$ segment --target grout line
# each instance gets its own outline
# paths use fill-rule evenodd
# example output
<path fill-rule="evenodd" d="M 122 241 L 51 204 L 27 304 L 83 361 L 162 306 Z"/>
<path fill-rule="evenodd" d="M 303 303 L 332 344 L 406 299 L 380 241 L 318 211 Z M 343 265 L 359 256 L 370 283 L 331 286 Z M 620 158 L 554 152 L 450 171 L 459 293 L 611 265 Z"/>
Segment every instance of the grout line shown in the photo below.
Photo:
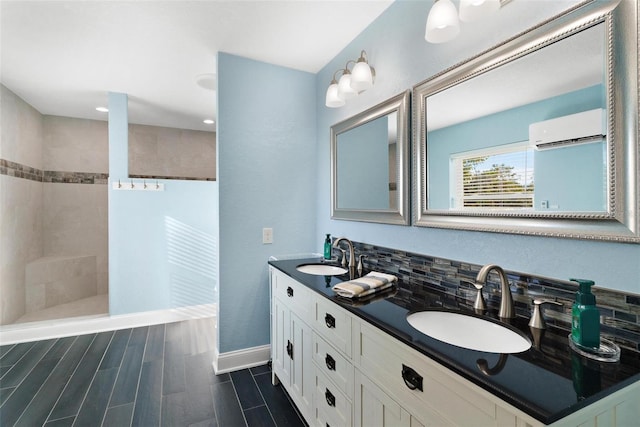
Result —
<path fill-rule="evenodd" d="M 234 382 L 230 374 L 229 376 L 231 380 L 232 381 L 230 381 L 237 401 L 243 418 L 245 422 L 245 426 L 249 427 L 248 426 L 248 424 L 243 408 L 242 410 L 242 405 L 239 398 Z"/>
<path fill-rule="evenodd" d="M 115 331 L 111 331 L 111 337 L 100 358 L 100 361 L 96 364 L 96 368 L 91 380 L 88 386 L 80 404 L 77 412 L 75 415 L 74 422 L 72 423 L 72 427 L 76 425 L 77 418 L 80 413 L 97 375 L 99 371 L 100 366 L 109 348 L 112 343 L 115 336 Z M 98 335 L 97 333 L 96 339 Z M 111 387 L 115 386 L 115 384 Z M 106 414 L 106 408 L 105 411 Z"/>
<path fill-rule="evenodd" d="M 277 426 L 277 424 L 274 417 L 272 412 L 271 409 L 267 403 L 267 401 L 264 397 L 260 388 L 255 380 L 255 375 L 250 371 L 252 379 L 262 399 L 273 422 L 274 426 Z M 264 372 L 266 373 L 258 374 L 259 375 L 263 375 L 271 373 L 269 372 Z"/>
<path fill-rule="evenodd" d="M 13 390 L 10 394 L 5 400 L 2 406 L 6 403 L 13 394 L 35 368 L 43 359 L 48 353 L 58 340 L 56 338 L 51 345 L 38 361 L 31 369 L 13 389 Z M 42 388 L 62 359 L 61 357 L 56 364 L 44 380 L 38 389 L 32 396 L 28 403 L 20 414 L 16 420 L 16 422 L 21 418 L 27 410 L 37 394 Z M 36 343 L 34 343 L 31 347 L 19 360 L 21 360 L 32 350 Z M 13 369 L 19 361 L 17 361 L 7 373 Z"/>
<path fill-rule="evenodd" d="M 12 343 L 14 344 L 6 344 L 6 345 L 8 348 L 4 353 L 0 353 L 0 360 L 8 353 L 18 344 L 16 343 Z M 5 345 L 2 345 L 3 348 Z"/>
<path fill-rule="evenodd" d="M 115 407 L 124 406 L 130 403 L 124 403 L 120 405 L 113 406 L 109 406 L 110 401 L 111 402 L 117 381 L 120 375 L 122 366 L 127 349 L 132 336 L 133 328 L 129 328 L 129 336 L 127 342 L 124 346 L 124 350 L 121 359 L 120 363 L 118 366 L 118 372 L 114 381 L 105 409 L 100 425 L 101 426 L 103 425 L 106 418 L 106 414 L 110 408 Z M 116 331 L 113 336 L 115 336 Z"/>
<path fill-rule="evenodd" d="M 266 407 L 267 406 L 266 403 L 261 404 L 263 405 L 258 405 L 244 409 L 243 410 L 243 411 L 247 411 L 252 410 L 258 408 L 260 408 L 264 406 Z"/>
<path fill-rule="evenodd" d="M 221 425 L 219 421 L 218 412 L 215 407 L 214 398 L 214 394 L 213 387 L 216 385 L 214 384 L 209 384 L 210 391 L 211 395 L 213 409 L 215 421 L 216 421 L 216 426 L 221 426 Z"/>
<path fill-rule="evenodd" d="M 55 402 L 52 406 L 45 420 L 45 424 L 51 420 L 49 418 L 55 409 L 61 398 L 68 386 L 69 382 L 76 372 L 78 368 L 82 363 L 87 353 L 91 347 L 98 335 L 99 334 L 95 332 L 94 337 L 91 341 L 87 346 L 85 351 L 82 356 L 79 360 L 75 367 L 73 371 L 68 377 L 63 388 L 60 392 Z M 78 336 L 74 341 L 69 347 L 65 355 L 65 357 L 67 353 L 77 341 Z M 57 368 L 60 362 L 53 368 L 52 373 Z M 34 399 L 37 394 L 37 391 L 34 395 Z"/>
<path fill-rule="evenodd" d="M 44 358 L 55 344 L 57 341 L 57 339 L 54 339 L 51 345 L 43 352 L 42 356 L 38 360 L 27 373 L 24 374 L 24 375 L 14 387 L 14 388 L 18 388 L 35 368 Z M 3 378 L 13 370 L 20 362 L 23 359 L 31 352 L 38 343 L 34 343 L 25 354 L 8 369 L 2 377 Z M 0 385 L 1 383 L 1 377 L 0 379 Z"/>
<path fill-rule="evenodd" d="M 9 366 L 10 366 L 10 368 L 3 376 L 7 374 L 10 371 L 18 364 L 19 364 L 21 360 L 25 358 L 26 356 L 33 348 L 37 343 L 34 342 L 24 354 L 16 361 L 11 365 L 6 365 Z M 23 378 L 18 385 L 22 383 Z"/>
<path fill-rule="evenodd" d="M 163 338 L 162 342 L 163 346 L 162 353 L 161 374 L 159 392 L 159 413 L 158 415 L 159 425 L 162 426 L 162 416 L 164 396 L 163 390 L 164 382 L 164 369 L 166 358 L 166 337 L 167 339 L 166 330 L 166 323 L 162 325 L 163 331 Z M 185 378 L 185 386 L 186 384 L 186 376 Z"/>
<path fill-rule="evenodd" d="M 15 391 L 17 389 L 17 385 L 16 387 L 10 387 L 0 388 L 0 391 L 5 390 L 11 390 L 11 392 L 6 396 L 4 401 L 2 405 L 0 405 L 0 409 L 5 404 Z"/>
<path fill-rule="evenodd" d="M 136 391 L 134 397 L 132 412 L 131 417 L 131 425 L 133 424 L 134 416 L 135 418 L 136 406 L 137 400 L 142 371 L 144 363 L 144 356 L 147 350 L 147 341 L 149 334 L 150 330 L 150 326 L 144 326 L 147 329 L 146 333 L 144 347 L 142 354 L 141 362 L 139 371 L 138 375 L 138 379 L 136 387 Z M 132 332 L 133 334 L 133 329 Z"/>

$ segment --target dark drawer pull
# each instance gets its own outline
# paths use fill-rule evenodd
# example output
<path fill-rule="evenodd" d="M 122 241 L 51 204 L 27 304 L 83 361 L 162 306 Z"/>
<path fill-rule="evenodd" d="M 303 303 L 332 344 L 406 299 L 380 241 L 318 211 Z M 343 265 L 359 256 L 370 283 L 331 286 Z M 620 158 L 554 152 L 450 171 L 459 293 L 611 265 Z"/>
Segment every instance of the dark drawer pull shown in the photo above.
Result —
<path fill-rule="evenodd" d="M 289 341 L 288 340 L 286 350 L 289 357 L 293 360 L 293 344 Z"/>
<path fill-rule="evenodd" d="M 409 367 L 403 364 L 402 367 L 402 377 L 407 387 L 412 390 L 416 390 L 423 391 L 423 377 L 419 375 L 416 371 Z"/>
<path fill-rule="evenodd" d="M 288 297 L 293 297 L 293 295 L 294 293 L 292 288 L 291 287 L 287 287 L 287 293 Z"/>
<path fill-rule="evenodd" d="M 335 407 L 336 403 L 335 401 L 335 397 L 327 388 L 325 392 L 325 397 L 327 402 L 329 406 Z"/>
<path fill-rule="evenodd" d="M 326 365 L 329 370 L 335 371 L 336 369 L 335 360 L 328 354 L 326 354 L 325 361 Z"/>
<path fill-rule="evenodd" d="M 327 313 L 326 313 L 325 318 L 325 323 L 328 328 L 335 328 L 335 319 L 331 314 Z"/>

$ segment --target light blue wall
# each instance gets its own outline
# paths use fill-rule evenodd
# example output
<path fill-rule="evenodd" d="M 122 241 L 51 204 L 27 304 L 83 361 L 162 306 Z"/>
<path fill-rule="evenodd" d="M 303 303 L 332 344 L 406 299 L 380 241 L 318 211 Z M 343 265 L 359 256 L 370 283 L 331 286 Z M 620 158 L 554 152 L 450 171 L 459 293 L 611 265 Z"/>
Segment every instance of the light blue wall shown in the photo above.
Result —
<path fill-rule="evenodd" d="M 509 3 L 490 19 L 475 23 L 462 23 L 460 37 L 448 43 L 435 46 L 424 41 L 425 20 L 432 2 L 398 0 L 326 66 L 318 75 L 316 91 L 318 118 L 316 155 L 318 164 L 316 184 L 317 202 L 316 249 L 322 246 L 322 233 L 331 233 L 335 236 L 343 235 L 358 241 L 479 264 L 498 263 L 506 269 L 562 279 L 576 276 L 594 279 L 599 286 L 640 293 L 640 245 L 525 236 L 373 224 L 348 221 L 331 220 L 328 213 L 330 204 L 329 130 L 330 126 L 389 98 L 435 74 L 541 22 L 574 5 L 578 1 L 515 1 Z M 331 109 L 324 107 L 324 94 L 334 72 L 342 67 L 347 60 L 357 58 L 361 49 L 365 49 L 376 72 L 376 81 L 373 88 L 347 103 L 346 107 Z"/>
<path fill-rule="evenodd" d="M 216 297 L 217 241 L 217 204 L 218 198 L 216 182 L 159 180 L 165 187 L 165 192 L 115 190 L 109 185 L 109 300 L 111 315 L 166 309 L 187 306 L 213 303 Z M 121 180 L 125 186 L 128 174 L 128 139 L 127 98 L 125 94 L 109 93 L 109 166 L 110 184 Z"/>
<path fill-rule="evenodd" d="M 529 124 L 585 111 L 606 107 L 602 85 L 597 85 L 527 105 L 511 109 L 462 123 L 435 130 L 428 133 L 429 182 L 438 184 L 430 187 L 429 200 L 429 208 L 448 209 L 451 193 L 449 187 L 449 160 L 452 154 L 513 143 L 528 141 Z M 535 191 L 536 209 L 540 208 L 539 200 L 548 200 L 550 205 L 559 206 L 558 210 L 589 211 L 602 211 L 606 209 L 605 160 L 602 144 L 588 144 L 534 152 L 535 166 Z M 601 191 L 585 191 L 585 189 L 598 189 Z"/>
<path fill-rule="evenodd" d="M 218 344 L 220 353 L 269 344 L 269 299 L 267 266 L 268 256 L 306 252 L 319 249 L 314 246 L 316 234 L 315 222 L 316 210 L 314 191 L 317 177 L 316 134 L 315 78 L 313 74 L 297 71 L 227 54 L 218 54 L 218 143 L 217 147 L 220 220 L 220 279 Z M 261 244 L 263 227 L 272 227 L 274 243 L 270 245 Z M 329 215 L 329 206 L 322 214 Z"/>
<path fill-rule="evenodd" d="M 548 202 L 549 210 L 587 212 L 602 212 L 607 210 L 607 144 L 603 141 L 580 145 L 570 145 L 549 150 L 535 151 L 535 197 L 536 209 L 540 210 L 542 201 Z"/>
<path fill-rule="evenodd" d="M 389 209 L 389 131 L 388 118 L 384 116 L 338 135 L 337 140 L 337 178 L 340 183 L 337 200 L 338 208 L 375 209 Z"/>

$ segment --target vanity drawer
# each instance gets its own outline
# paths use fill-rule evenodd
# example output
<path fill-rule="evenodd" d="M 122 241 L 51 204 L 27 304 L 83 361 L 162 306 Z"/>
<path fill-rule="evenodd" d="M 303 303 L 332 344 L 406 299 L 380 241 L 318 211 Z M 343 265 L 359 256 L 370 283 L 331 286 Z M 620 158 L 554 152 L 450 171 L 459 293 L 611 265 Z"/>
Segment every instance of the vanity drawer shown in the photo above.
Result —
<path fill-rule="evenodd" d="M 314 303 L 313 322 L 313 329 L 324 337 L 328 343 L 348 356 L 351 356 L 352 351 L 351 346 L 352 323 L 351 318 L 344 310 L 332 302 L 326 301 L 322 298 L 317 298 Z"/>
<path fill-rule="evenodd" d="M 322 338 L 318 334 L 313 333 L 313 358 L 317 369 L 323 373 L 328 378 L 347 396 L 351 397 L 353 390 L 353 377 L 354 373 L 352 364 Z"/>
<path fill-rule="evenodd" d="M 304 320 L 307 320 L 312 298 L 310 290 L 287 275 L 272 268 L 271 273 L 271 278 L 273 297 L 277 298 Z"/>
<path fill-rule="evenodd" d="M 316 368 L 315 371 L 315 378 L 316 382 L 314 411 L 315 417 L 315 425 L 322 427 L 333 427 L 352 426 L 352 402 L 338 389 Z"/>
<path fill-rule="evenodd" d="M 498 424 L 498 406 L 482 394 L 475 391 L 477 386 L 457 376 L 452 375 L 448 370 L 430 359 L 373 327 L 359 322 L 358 327 L 354 363 L 359 366 L 360 371 L 369 377 L 411 413 L 422 419 L 429 419 L 431 414 L 436 413 L 445 418 L 453 425 L 478 425 L 489 426 Z"/>

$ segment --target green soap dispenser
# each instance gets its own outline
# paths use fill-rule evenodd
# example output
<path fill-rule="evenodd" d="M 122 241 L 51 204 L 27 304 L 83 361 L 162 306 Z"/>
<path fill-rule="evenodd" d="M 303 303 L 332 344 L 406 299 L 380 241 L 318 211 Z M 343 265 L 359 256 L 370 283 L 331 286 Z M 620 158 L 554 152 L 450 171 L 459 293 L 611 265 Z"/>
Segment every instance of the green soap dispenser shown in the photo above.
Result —
<path fill-rule="evenodd" d="M 578 345 L 589 348 L 598 349 L 600 345 L 600 318 L 599 311 L 596 305 L 595 295 L 591 294 L 591 288 L 594 284 L 592 280 L 574 279 L 572 277 L 571 281 L 577 282 L 579 286 L 579 290 L 576 294 L 576 300 L 573 305 L 572 310 L 572 325 L 571 338 Z"/>
<path fill-rule="evenodd" d="M 324 259 L 329 260 L 331 259 L 331 239 L 330 234 L 326 234 L 326 237 L 324 243 Z"/>

